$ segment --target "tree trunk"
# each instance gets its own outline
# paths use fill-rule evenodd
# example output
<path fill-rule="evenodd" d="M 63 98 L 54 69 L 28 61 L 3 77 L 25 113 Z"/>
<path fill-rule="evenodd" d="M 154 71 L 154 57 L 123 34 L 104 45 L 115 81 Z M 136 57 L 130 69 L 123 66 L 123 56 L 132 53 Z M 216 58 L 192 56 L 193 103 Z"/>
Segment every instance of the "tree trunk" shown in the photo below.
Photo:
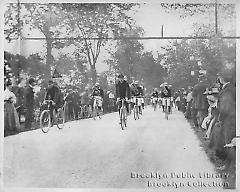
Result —
<path fill-rule="evenodd" d="M 46 40 L 47 42 L 46 41 L 47 45 L 47 49 L 46 64 L 46 74 L 45 72 L 46 79 L 50 79 L 51 77 L 51 65 L 53 61 L 53 57 L 51 53 L 52 51 L 52 41 L 48 39 Z"/>
<path fill-rule="evenodd" d="M 97 80 L 97 74 L 96 69 L 93 65 L 91 68 L 91 71 L 92 83 L 95 84 Z"/>

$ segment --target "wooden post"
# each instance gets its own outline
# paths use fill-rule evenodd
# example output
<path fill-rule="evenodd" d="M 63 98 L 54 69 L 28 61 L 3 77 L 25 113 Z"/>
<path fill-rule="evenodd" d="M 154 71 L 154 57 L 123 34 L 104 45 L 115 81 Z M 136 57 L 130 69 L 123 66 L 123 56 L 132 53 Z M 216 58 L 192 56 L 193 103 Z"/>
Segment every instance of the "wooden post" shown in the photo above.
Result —
<path fill-rule="evenodd" d="M 20 15 L 20 0 L 18 0 L 17 3 L 17 15 L 18 29 L 17 28 L 18 33 L 17 52 L 19 56 L 18 55 L 17 62 L 18 69 L 17 76 L 17 81 L 19 84 L 20 78 L 20 63 L 21 47 L 21 38 L 22 40 L 21 34 L 21 30 Z"/>
<path fill-rule="evenodd" d="M 217 10 L 218 12 L 217 5 L 217 0 L 215 0 L 215 32 L 217 36 L 218 32 L 218 13 Z"/>
<path fill-rule="evenodd" d="M 162 38 L 164 35 L 164 29 L 162 24 L 162 28 L 161 32 Z"/>

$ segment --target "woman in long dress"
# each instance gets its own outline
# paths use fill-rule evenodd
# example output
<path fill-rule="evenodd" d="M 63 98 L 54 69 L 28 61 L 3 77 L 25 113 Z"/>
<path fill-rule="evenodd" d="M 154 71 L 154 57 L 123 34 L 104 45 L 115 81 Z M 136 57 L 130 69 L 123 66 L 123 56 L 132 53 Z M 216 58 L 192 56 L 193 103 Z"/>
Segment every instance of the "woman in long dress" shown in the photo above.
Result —
<path fill-rule="evenodd" d="M 4 93 L 4 130 L 8 132 L 12 132 L 19 131 L 20 129 L 20 125 L 18 115 L 14 105 L 16 102 L 16 98 L 15 94 L 11 91 L 12 85 L 12 83 L 7 81 L 6 86 Z"/>

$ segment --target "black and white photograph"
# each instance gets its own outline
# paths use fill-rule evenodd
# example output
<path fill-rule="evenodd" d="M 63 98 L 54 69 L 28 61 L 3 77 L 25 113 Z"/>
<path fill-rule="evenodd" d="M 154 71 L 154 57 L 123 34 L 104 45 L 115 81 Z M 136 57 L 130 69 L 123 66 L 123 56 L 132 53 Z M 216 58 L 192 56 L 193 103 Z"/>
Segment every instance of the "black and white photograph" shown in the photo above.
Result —
<path fill-rule="evenodd" d="M 239 6 L 237 0 L 214 0 L 136 1 L 105 2 L 61 1 L 28 1 L 15 0 L 2 2 L 3 18 L 2 32 L 3 36 L 2 82 L 2 145 L 0 178 L 4 191 L 24 190 L 30 188 L 44 188 L 50 191 L 55 188 L 94 189 L 110 189 L 177 190 L 226 191 L 230 189 L 239 190 L 238 180 L 237 147 L 239 136 L 237 129 L 237 92 L 238 88 L 237 71 L 238 56 L 240 52 L 240 33 L 237 24 L 240 20 Z"/>

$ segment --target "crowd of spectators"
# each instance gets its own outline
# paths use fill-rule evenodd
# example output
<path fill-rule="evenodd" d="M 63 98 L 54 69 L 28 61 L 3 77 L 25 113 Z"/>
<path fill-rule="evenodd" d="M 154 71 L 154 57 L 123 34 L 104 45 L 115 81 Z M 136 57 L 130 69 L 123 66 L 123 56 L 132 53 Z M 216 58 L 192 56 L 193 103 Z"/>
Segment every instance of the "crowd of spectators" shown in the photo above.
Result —
<path fill-rule="evenodd" d="M 5 83 L 4 92 L 4 131 L 6 135 L 12 134 L 23 131 L 34 129 L 38 126 L 41 112 L 44 108 L 43 102 L 46 95 L 46 88 L 42 88 L 37 85 L 34 78 L 29 78 L 28 80 L 17 83 L 14 79 Z M 67 121 L 91 117 L 91 111 L 92 99 L 90 96 L 92 89 L 90 88 L 86 88 L 81 92 L 77 86 L 72 86 L 70 85 L 60 89 L 61 91 L 64 102 L 66 119 Z M 109 90 L 105 90 L 103 100 L 103 109 L 105 113 L 116 111 L 116 100 L 113 91 Z M 83 114 L 83 107 L 86 107 Z M 57 86 L 58 86 L 56 82 L 52 82 Z M 87 110 L 87 116 L 85 113 Z"/>
<path fill-rule="evenodd" d="M 174 100 L 175 100 L 175 104 L 178 110 L 183 112 L 186 118 L 190 120 L 198 131 L 202 131 L 205 139 L 209 141 L 208 147 L 214 151 L 216 156 L 225 161 L 227 166 L 235 166 L 236 158 L 236 86 L 233 80 L 232 76 L 232 72 L 226 70 L 217 74 L 218 76 L 216 82 L 212 84 L 209 84 L 205 75 L 201 75 L 198 80 L 198 83 L 193 87 L 189 86 L 186 91 L 184 88 L 175 93 Z"/>

